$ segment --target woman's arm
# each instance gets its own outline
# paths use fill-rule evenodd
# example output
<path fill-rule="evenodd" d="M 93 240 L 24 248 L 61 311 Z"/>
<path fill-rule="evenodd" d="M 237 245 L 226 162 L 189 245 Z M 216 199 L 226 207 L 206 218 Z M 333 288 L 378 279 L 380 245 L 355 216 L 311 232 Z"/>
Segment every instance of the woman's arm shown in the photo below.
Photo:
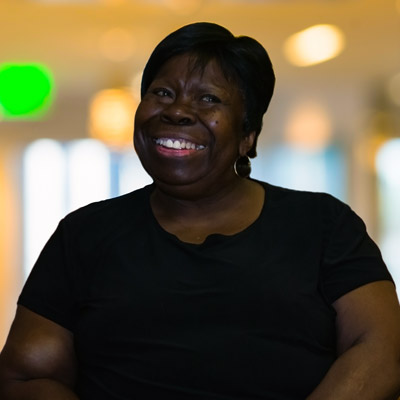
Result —
<path fill-rule="evenodd" d="M 400 308 L 393 284 L 388 281 L 380 281 L 368 284 L 352 291 L 337 300 L 334 304 L 337 314 L 337 323 L 338 351 L 340 356 L 332 366 L 323 380 L 307 398 L 307 400 L 352 400 L 358 399 L 367 400 L 396 400 L 400 393 Z"/>
<path fill-rule="evenodd" d="M 78 398 L 73 391 L 75 382 L 76 366 L 73 337 L 71 332 L 57 324 L 23 307 L 18 307 L 15 319 L 5 346 L 0 355 L 0 399 L 5 400 L 77 400 Z"/>

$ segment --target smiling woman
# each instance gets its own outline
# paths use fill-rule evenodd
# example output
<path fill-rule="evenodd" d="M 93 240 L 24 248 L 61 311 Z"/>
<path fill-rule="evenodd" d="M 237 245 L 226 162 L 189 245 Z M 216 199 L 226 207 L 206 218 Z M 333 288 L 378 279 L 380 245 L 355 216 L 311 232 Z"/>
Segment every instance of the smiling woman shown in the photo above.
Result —
<path fill-rule="evenodd" d="M 214 179 L 221 188 L 231 184 L 232 179 L 237 178 L 231 168 L 239 154 L 243 156 L 249 151 L 254 140 L 254 131 L 246 135 L 243 128 L 244 112 L 243 100 L 238 86 L 231 83 L 226 79 L 218 64 L 212 61 L 203 68 L 196 67 L 196 56 L 184 54 L 174 57 L 166 62 L 157 74 L 144 95 L 136 114 L 135 125 L 135 147 L 144 167 L 157 183 L 161 182 L 170 185 L 189 185 L 187 190 L 194 194 L 189 186 L 195 184 L 202 188 L 202 196 L 213 195 L 208 190 L 215 188 Z"/>
<path fill-rule="evenodd" d="M 112 400 L 151 399 L 175 400 L 226 399 L 313 400 L 394 399 L 400 389 L 400 310 L 392 280 L 374 242 L 369 237 L 362 221 L 348 206 L 329 195 L 285 189 L 249 178 L 249 158 L 255 157 L 257 138 L 274 89 L 275 76 L 267 52 L 257 41 L 248 37 L 235 37 L 223 27 L 209 23 L 196 23 L 184 27 L 167 36 L 153 51 L 143 73 L 141 102 L 136 112 L 134 142 L 139 158 L 155 182 L 128 194 L 80 208 L 63 219 L 42 252 L 19 298 L 19 308 L 6 345 L 0 357 L 0 394 L 3 399 L 51 399 Z"/>

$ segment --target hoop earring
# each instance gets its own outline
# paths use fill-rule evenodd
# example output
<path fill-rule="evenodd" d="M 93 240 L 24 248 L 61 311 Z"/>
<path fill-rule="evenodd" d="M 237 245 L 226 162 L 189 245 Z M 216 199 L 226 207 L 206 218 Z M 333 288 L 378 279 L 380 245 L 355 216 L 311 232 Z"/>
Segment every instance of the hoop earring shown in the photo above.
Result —
<path fill-rule="evenodd" d="M 237 176 L 243 178 L 247 178 L 250 176 L 251 170 L 251 163 L 250 158 L 246 155 L 244 156 L 239 156 L 236 160 L 233 167 L 234 167 L 234 171 Z"/>

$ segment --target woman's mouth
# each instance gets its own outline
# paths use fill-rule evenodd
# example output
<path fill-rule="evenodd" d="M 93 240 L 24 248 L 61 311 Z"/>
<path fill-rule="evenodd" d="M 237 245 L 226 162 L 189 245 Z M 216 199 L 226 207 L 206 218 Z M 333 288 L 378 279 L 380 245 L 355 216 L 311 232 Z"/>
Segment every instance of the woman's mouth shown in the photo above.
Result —
<path fill-rule="evenodd" d="M 199 145 L 184 139 L 159 138 L 155 139 L 154 138 L 155 143 L 160 146 L 170 149 L 181 150 L 202 150 L 206 147 L 203 145 Z"/>

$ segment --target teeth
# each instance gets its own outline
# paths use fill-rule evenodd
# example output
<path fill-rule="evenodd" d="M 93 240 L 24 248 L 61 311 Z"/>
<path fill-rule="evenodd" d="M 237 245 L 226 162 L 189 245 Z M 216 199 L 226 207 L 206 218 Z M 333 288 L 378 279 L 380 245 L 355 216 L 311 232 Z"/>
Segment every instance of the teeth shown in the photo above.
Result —
<path fill-rule="evenodd" d="M 181 139 L 183 140 L 163 139 L 159 138 L 154 142 L 159 145 L 163 146 L 167 148 L 180 149 L 184 149 L 201 150 L 205 148 L 205 146 L 201 145 L 197 145 L 191 142 Z"/>

